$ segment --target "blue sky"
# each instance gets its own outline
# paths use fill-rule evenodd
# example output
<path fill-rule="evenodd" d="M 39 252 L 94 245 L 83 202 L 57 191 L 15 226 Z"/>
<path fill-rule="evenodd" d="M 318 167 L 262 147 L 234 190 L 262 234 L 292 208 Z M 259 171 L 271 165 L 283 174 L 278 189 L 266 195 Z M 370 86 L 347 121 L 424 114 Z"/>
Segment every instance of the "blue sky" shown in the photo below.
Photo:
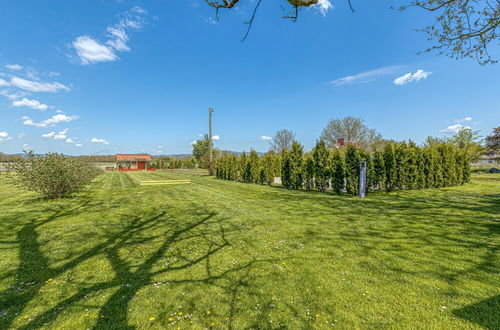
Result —
<path fill-rule="evenodd" d="M 344 1 L 333 1 L 334 7 L 324 15 L 316 8 L 303 9 L 296 24 L 284 19 L 278 0 L 263 1 L 248 40 L 241 42 L 254 1 L 245 0 L 237 10 L 221 11 L 220 21 L 216 22 L 214 12 L 202 0 L 40 1 L 16 0 L 4 5 L 0 13 L 0 152 L 13 153 L 29 148 L 39 153 L 53 151 L 74 154 L 145 152 L 156 154 L 187 153 L 191 152 L 191 142 L 206 132 L 208 106 L 214 107 L 214 135 L 218 136 L 216 147 L 238 151 L 254 149 L 266 151 L 270 142 L 265 139 L 281 128 L 292 129 L 307 149 L 311 148 L 329 119 L 351 115 L 364 118 L 369 127 L 378 129 L 386 138 L 422 142 L 428 135 L 445 136 L 461 125 L 472 127 L 485 135 L 500 122 L 500 70 L 498 65 L 481 66 L 472 60 L 456 60 L 433 54 L 415 55 L 429 46 L 425 36 L 412 30 L 431 22 L 430 14 L 414 8 L 402 13 L 389 8 L 399 2 L 389 0 L 354 3 L 357 12 L 351 14 Z M 492 54 L 499 55 L 498 49 L 491 49 Z"/>

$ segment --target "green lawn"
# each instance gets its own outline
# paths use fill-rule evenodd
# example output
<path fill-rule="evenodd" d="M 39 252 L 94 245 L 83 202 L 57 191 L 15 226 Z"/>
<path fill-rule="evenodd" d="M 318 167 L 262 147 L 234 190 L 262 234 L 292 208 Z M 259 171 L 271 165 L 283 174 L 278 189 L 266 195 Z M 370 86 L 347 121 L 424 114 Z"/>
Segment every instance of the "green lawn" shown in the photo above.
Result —
<path fill-rule="evenodd" d="M 459 187 L 374 194 L 365 199 L 223 181 L 188 171 L 171 171 L 150 173 L 106 173 L 92 185 L 72 198 L 50 201 L 7 184 L 5 176 L 0 179 L 0 328 L 107 329 L 144 328 L 288 328 L 293 329 L 338 327 L 343 328 L 500 328 L 500 175 L 474 174 L 472 183 Z M 188 178 L 192 184 L 163 186 L 136 186 L 130 176 L 153 180 Z"/>

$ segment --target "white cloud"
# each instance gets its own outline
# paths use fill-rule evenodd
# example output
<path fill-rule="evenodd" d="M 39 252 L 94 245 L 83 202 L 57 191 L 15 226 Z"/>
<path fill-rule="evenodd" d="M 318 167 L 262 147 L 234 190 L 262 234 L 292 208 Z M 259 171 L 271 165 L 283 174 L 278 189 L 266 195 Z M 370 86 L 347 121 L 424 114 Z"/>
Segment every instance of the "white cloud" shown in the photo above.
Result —
<path fill-rule="evenodd" d="M 9 83 L 6 81 L 2 79 L 0 79 L 0 87 L 4 87 L 9 86 Z"/>
<path fill-rule="evenodd" d="M 32 99 L 32 100 L 25 98 L 23 98 L 23 99 L 15 101 L 12 102 L 12 106 L 15 107 L 22 107 L 24 106 L 43 111 L 47 109 L 48 109 L 48 105 L 42 103 L 37 100 Z"/>
<path fill-rule="evenodd" d="M 220 136 L 218 135 L 213 135 L 212 138 L 214 140 L 220 140 Z"/>
<path fill-rule="evenodd" d="M 68 116 L 64 114 L 57 114 L 48 119 L 38 123 L 33 121 L 32 119 L 26 116 L 22 116 L 23 124 L 24 125 L 29 126 L 40 127 L 44 127 L 53 126 L 56 124 L 63 122 L 69 122 L 77 119 L 79 117 L 77 116 Z"/>
<path fill-rule="evenodd" d="M 84 146 L 80 143 L 76 143 L 75 146 L 78 147 L 82 147 Z"/>
<path fill-rule="evenodd" d="M 22 68 L 24 67 L 18 64 L 11 64 L 9 65 L 5 65 L 5 67 L 11 70 L 15 70 L 16 71 L 24 69 Z"/>
<path fill-rule="evenodd" d="M 328 12 L 330 10 L 334 7 L 333 6 L 329 0 L 319 0 L 318 3 L 313 7 L 319 10 L 324 17 Z"/>
<path fill-rule="evenodd" d="M 356 74 L 340 78 L 329 82 L 335 86 L 347 85 L 365 83 L 372 81 L 377 78 L 383 76 L 396 73 L 402 69 L 402 66 L 388 66 Z"/>
<path fill-rule="evenodd" d="M 72 45 L 76 52 L 76 53 L 80 60 L 81 64 L 86 65 L 95 63 L 115 61 L 119 59 L 119 58 L 116 52 L 130 51 L 130 47 L 126 44 L 129 40 L 129 30 L 140 30 L 144 23 L 143 15 L 147 13 L 143 8 L 136 6 L 129 11 L 121 14 L 118 23 L 115 24 L 106 28 L 108 40 L 103 43 L 100 42 L 90 36 L 86 35 L 79 36 L 73 41 Z"/>
<path fill-rule="evenodd" d="M 67 128 L 57 133 L 53 131 L 49 133 L 45 134 L 42 134 L 42 137 L 47 139 L 58 140 L 66 140 L 67 138 L 67 134 L 68 130 Z"/>
<path fill-rule="evenodd" d="M 398 85 L 399 86 L 415 81 L 417 82 L 423 79 L 425 80 L 432 72 L 427 72 L 421 69 L 419 69 L 414 73 L 407 73 L 395 79 L 394 80 L 394 84 Z"/>
<path fill-rule="evenodd" d="M 109 142 L 107 140 L 100 138 L 92 137 L 94 138 L 91 138 L 90 142 L 95 143 L 99 143 L 107 145 L 109 145 Z"/>
<path fill-rule="evenodd" d="M 17 77 L 13 77 L 10 82 L 10 85 L 25 90 L 32 92 L 57 92 L 62 90 L 67 92 L 70 88 L 58 82 L 48 83 L 42 82 L 32 81 Z"/>
<path fill-rule="evenodd" d="M 0 90 L 0 95 L 1 95 L 11 100 L 16 100 L 24 96 L 29 95 L 29 93 L 27 92 L 22 92 L 22 91 L 14 93 L 10 93 L 4 90 Z"/>
<path fill-rule="evenodd" d="M 20 147 L 23 149 L 28 149 L 29 147 L 29 145 L 28 144 L 24 144 Z"/>
<path fill-rule="evenodd" d="M 4 132 L 0 131 L 0 143 L 8 141 L 12 139 L 7 132 Z"/>
<path fill-rule="evenodd" d="M 114 61 L 118 59 L 118 56 L 114 53 L 113 49 L 105 45 L 101 44 L 92 38 L 88 36 L 81 36 L 76 38 L 72 45 L 74 48 L 83 65 L 101 62 Z"/>
<path fill-rule="evenodd" d="M 451 125 L 449 126 L 445 129 L 440 130 L 441 133 L 456 133 L 463 129 L 470 129 L 470 127 L 462 125 L 463 124 L 454 124 L 456 125 Z"/>
<path fill-rule="evenodd" d="M 17 136 L 18 139 L 22 139 L 28 134 L 24 133 L 19 133 Z"/>
<path fill-rule="evenodd" d="M 456 120 L 456 122 L 460 123 L 464 122 L 468 122 L 472 121 L 472 117 L 467 117 L 460 119 Z"/>
<path fill-rule="evenodd" d="M 147 10 L 143 9 L 142 7 L 136 6 L 134 7 L 130 10 L 130 11 L 134 13 L 141 14 L 147 14 Z"/>
<path fill-rule="evenodd" d="M 65 142 L 70 143 L 75 143 L 76 141 L 76 139 L 74 138 L 67 138 L 65 141 Z"/>
<path fill-rule="evenodd" d="M 264 135 L 257 138 L 263 141 L 271 141 L 272 139 L 272 137 L 268 136 L 264 136 Z"/>

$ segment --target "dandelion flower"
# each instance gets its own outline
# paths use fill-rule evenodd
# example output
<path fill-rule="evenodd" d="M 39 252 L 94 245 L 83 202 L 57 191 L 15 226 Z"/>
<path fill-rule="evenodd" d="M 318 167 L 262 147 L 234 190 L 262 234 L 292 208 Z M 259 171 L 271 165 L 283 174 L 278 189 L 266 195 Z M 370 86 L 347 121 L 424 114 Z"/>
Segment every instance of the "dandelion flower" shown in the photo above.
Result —
<path fill-rule="evenodd" d="M 209 311 L 207 311 L 206 314 L 209 315 L 212 313 Z"/>
<path fill-rule="evenodd" d="M 215 323 L 213 322 L 211 323 L 210 324 L 211 327 L 215 326 Z"/>
<path fill-rule="evenodd" d="M 168 320 L 168 321 L 172 321 L 175 319 L 173 317 L 169 317 Z"/>
<path fill-rule="evenodd" d="M 183 312 L 178 312 L 178 315 L 181 315 L 179 316 L 183 315 Z"/>
<path fill-rule="evenodd" d="M 149 319 L 150 321 L 154 321 L 155 319 L 155 317 L 150 317 Z"/>

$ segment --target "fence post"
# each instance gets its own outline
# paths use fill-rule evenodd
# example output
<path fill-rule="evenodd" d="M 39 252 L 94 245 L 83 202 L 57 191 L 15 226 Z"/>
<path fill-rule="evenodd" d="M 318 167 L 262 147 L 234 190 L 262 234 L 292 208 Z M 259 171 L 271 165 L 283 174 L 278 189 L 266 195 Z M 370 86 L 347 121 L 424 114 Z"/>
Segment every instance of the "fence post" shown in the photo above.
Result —
<path fill-rule="evenodd" d="M 364 198 L 366 195 L 366 188 L 367 184 L 366 175 L 366 169 L 367 163 L 366 161 L 362 161 L 360 165 L 359 187 L 359 197 Z"/>

